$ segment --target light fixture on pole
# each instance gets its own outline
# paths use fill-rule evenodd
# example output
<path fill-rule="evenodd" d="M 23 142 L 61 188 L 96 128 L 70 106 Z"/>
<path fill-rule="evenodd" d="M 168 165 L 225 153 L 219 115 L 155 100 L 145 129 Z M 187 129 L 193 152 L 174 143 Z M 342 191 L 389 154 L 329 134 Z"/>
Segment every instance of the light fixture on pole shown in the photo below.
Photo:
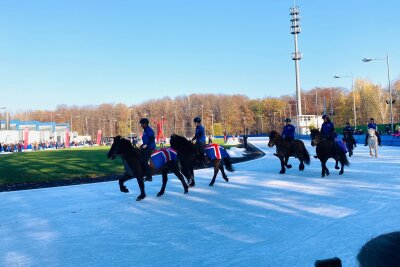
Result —
<path fill-rule="evenodd" d="M 354 130 L 356 130 L 357 126 L 356 108 L 355 101 L 354 81 L 353 75 L 335 75 L 334 77 L 335 79 L 346 78 L 351 78 L 352 82 L 351 86 L 351 90 L 353 95 L 353 112 L 354 126 Z"/>
<path fill-rule="evenodd" d="M 393 119 L 393 108 L 392 106 L 394 102 L 392 98 L 392 94 L 390 78 L 389 58 L 389 57 L 388 53 L 385 58 L 365 58 L 361 60 L 366 63 L 371 61 L 378 60 L 386 60 L 387 68 L 388 85 L 389 91 L 389 98 L 390 114 L 391 130 L 392 134 L 394 132 Z"/>

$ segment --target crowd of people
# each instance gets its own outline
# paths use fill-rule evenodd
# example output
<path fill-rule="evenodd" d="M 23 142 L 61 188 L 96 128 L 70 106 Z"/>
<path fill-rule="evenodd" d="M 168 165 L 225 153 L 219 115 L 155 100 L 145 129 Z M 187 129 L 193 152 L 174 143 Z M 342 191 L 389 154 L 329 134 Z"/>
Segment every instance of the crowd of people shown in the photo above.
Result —
<path fill-rule="evenodd" d="M 53 149 L 58 149 L 65 148 L 66 146 L 65 142 L 47 141 L 40 142 L 36 142 L 28 144 L 26 150 L 23 141 L 20 142 L 10 143 L 0 143 L 0 153 L 5 152 L 11 152 L 9 153 L 18 152 L 23 152 L 24 150 L 35 151 Z M 73 141 L 70 143 L 70 147 L 88 146 L 92 146 L 96 143 L 92 141 L 85 141 L 77 142 Z"/>

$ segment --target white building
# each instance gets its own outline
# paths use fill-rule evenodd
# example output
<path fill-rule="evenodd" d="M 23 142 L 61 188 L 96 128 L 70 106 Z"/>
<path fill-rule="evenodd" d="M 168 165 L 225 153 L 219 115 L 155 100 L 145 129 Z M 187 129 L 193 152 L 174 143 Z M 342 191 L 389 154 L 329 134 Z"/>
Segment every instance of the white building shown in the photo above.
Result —
<path fill-rule="evenodd" d="M 299 134 L 309 135 L 310 134 L 310 130 L 314 128 L 320 129 L 323 122 L 322 117 L 323 116 L 317 115 L 300 115 L 298 116 L 292 117 L 292 124 L 296 126 L 296 133 Z M 297 118 L 299 119 L 299 123 L 297 122 Z"/>

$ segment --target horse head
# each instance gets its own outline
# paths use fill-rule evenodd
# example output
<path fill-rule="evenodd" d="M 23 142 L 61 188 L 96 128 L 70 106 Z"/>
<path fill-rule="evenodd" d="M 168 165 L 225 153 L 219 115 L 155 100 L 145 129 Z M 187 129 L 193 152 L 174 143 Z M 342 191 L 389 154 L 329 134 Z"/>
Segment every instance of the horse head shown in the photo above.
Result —
<path fill-rule="evenodd" d="M 278 132 L 274 131 L 271 131 L 270 136 L 269 134 L 269 138 L 268 147 L 272 147 L 278 143 L 280 141 L 281 137 Z"/>
<path fill-rule="evenodd" d="M 112 146 L 111 147 L 107 154 L 107 157 L 111 160 L 115 159 L 116 156 L 121 155 L 125 155 L 133 152 L 133 148 L 132 144 L 129 140 L 118 135 L 119 136 L 114 137 Z"/>
<path fill-rule="evenodd" d="M 311 135 L 310 133 L 311 139 L 311 144 L 312 146 L 316 146 L 321 140 L 321 134 L 319 130 L 318 129 L 315 129 L 311 130 Z"/>
<path fill-rule="evenodd" d="M 171 147 L 180 153 L 189 153 L 194 154 L 192 153 L 197 153 L 197 150 L 195 146 L 188 140 L 185 137 L 177 135 L 178 134 L 172 134 L 170 139 L 170 143 Z"/>
<path fill-rule="evenodd" d="M 376 136 L 376 132 L 375 129 L 371 128 L 369 128 L 368 131 L 368 135 L 372 137 L 375 136 Z"/>

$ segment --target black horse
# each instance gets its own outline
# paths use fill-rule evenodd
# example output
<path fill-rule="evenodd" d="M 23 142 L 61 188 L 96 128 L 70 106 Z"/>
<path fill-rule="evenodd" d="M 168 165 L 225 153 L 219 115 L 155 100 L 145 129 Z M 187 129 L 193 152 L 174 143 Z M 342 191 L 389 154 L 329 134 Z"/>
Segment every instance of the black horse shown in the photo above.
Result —
<path fill-rule="evenodd" d="M 300 162 L 299 167 L 300 171 L 304 170 L 304 163 L 308 165 L 310 164 L 310 157 L 308 152 L 304 144 L 301 140 L 295 139 L 293 142 L 283 139 L 277 131 L 271 131 L 269 138 L 268 146 L 271 147 L 276 146 L 276 153 L 273 154 L 279 158 L 281 163 L 281 167 L 280 174 L 284 174 L 287 168 L 289 169 L 293 166 L 290 164 L 288 164 L 289 157 L 293 157 L 298 158 Z"/>
<path fill-rule="evenodd" d="M 336 143 L 335 141 L 326 139 L 319 130 L 315 129 L 311 131 L 311 145 L 316 146 L 316 150 L 317 158 L 319 158 L 321 162 L 322 170 L 322 177 L 330 174 L 328 168 L 326 167 L 326 163 L 329 158 L 333 158 L 336 162 L 335 165 L 335 169 L 339 169 L 338 162 L 340 162 L 341 166 L 339 174 L 342 175 L 344 172 L 344 165 L 349 166 L 349 163 L 345 153 Z"/>
<path fill-rule="evenodd" d="M 346 131 L 346 132 L 343 133 L 343 139 L 341 139 L 345 142 L 346 146 L 347 149 L 349 153 L 349 157 L 351 157 L 353 155 L 353 151 L 356 146 L 356 143 L 354 138 L 352 134 Z"/>
<path fill-rule="evenodd" d="M 120 156 L 123 162 L 125 171 L 123 177 L 119 179 L 120 192 L 128 193 L 129 191 L 124 184 L 128 180 L 136 177 L 141 193 L 136 200 L 139 201 L 146 197 L 144 186 L 144 179 L 143 179 L 145 171 L 142 163 L 140 149 L 133 146 L 130 140 L 116 136 L 112 145 L 107 155 L 109 159 L 113 160 L 116 156 Z M 188 194 L 188 187 L 180 170 L 178 160 L 170 157 L 170 151 L 157 151 L 161 153 L 166 153 L 167 162 L 158 168 L 152 158 L 149 161 L 152 174 L 161 171 L 163 177 L 161 190 L 158 192 L 157 197 L 163 196 L 168 179 L 167 175 L 169 171 L 173 172 L 178 177 L 182 184 L 184 189 L 184 194 Z"/>
<path fill-rule="evenodd" d="M 188 181 L 190 186 L 195 186 L 194 173 L 194 167 L 199 164 L 198 160 L 199 156 L 195 145 L 188 140 L 184 137 L 174 134 L 171 136 L 170 143 L 171 147 L 177 151 L 178 155 L 182 168 L 182 173 L 184 173 L 185 177 L 190 177 Z M 227 171 L 232 172 L 234 171 L 229 155 L 226 153 L 225 157 L 218 159 L 210 159 L 208 156 L 207 159 L 212 161 L 214 169 L 214 174 L 209 186 L 213 186 L 215 182 L 217 175 L 220 169 L 223 177 L 226 182 L 230 182 L 224 170 L 224 164 Z M 218 146 L 216 149 L 225 149 L 217 145 L 213 144 L 211 145 Z M 205 149 L 207 151 L 207 145 Z"/>

